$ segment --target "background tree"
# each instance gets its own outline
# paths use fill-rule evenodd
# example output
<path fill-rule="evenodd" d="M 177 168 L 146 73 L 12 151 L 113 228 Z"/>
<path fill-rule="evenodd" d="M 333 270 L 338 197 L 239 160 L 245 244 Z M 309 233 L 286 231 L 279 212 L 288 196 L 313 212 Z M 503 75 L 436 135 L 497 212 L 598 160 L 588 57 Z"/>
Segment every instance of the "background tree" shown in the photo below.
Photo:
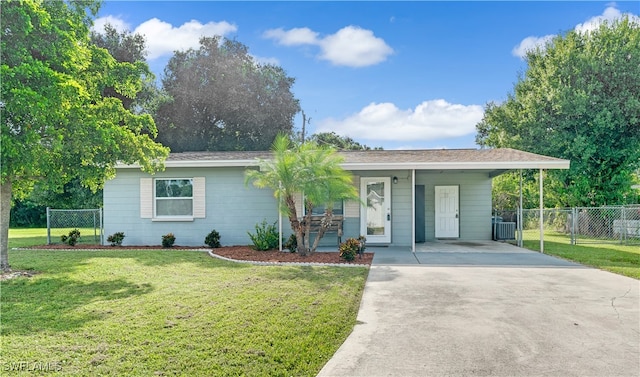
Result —
<path fill-rule="evenodd" d="M 343 159 L 333 148 L 319 145 L 311 141 L 300 144 L 293 144 L 286 135 L 279 135 L 273 145 L 273 160 L 260 160 L 260 170 L 247 170 L 246 175 L 247 182 L 252 182 L 256 187 L 274 189 L 274 195 L 281 204 L 280 212 L 289 217 L 291 228 L 295 234 L 298 246 L 297 251 L 304 256 L 315 251 L 320 240 L 331 223 L 333 216 L 333 202 L 344 200 L 358 200 L 358 192 L 353 184 L 350 172 L 344 170 L 341 166 Z M 323 204 L 325 208 L 321 227 L 313 243 L 310 243 L 310 232 L 312 209 Z M 297 214 L 295 198 L 298 193 L 304 193 L 304 202 L 305 214 Z"/>
<path fill-rule="evenodd" d="M 2 146 L 0 188 L 0 269 L 9 270 L 7 243 L 12 197 L 25 197 L 37 182 L 54 191 L 77 177 L 82 184 L 95 190 L 101 187 L 105 179 L 114 176 L 116 162 L 138 163 L 147 171 L 157 170 L 168 153 L 167 149 L 152 140 L 157 131 L 150 115 L 137 115 L 125 109 L 118 98 L 103 96 L 102 89 L 111 85 L 121 95 L 132 99 L 143 86 L 138 67 L 130 63 L 117 63 L 107 51 L 89 43 L 89 27 L 101 4 L 96 1 L 73 2 L 24 0 L 3 2 L 1 10 L 2 25 L 1 54 L 1 97 L 0 142 Z"/>
<path fill-rule="evenodd" d="M 477 126 L 477 144 L 491 147 L 510 147 L 571 160 L 570 170 L 549 171 L 549 181 L 555 189 L 545 191 L 559 195 L 556 201 L 557 206 L 596 206 L 606 204 L 620 204 L 625 196 L 631 195 L 632 174 L 640 165 L 640 51 L 640 25 L 626 18 L 613 23 L 603 23 L 595 30 L 588 32 L 571 31 L 555 38 L 545 47 L 529 52 L 526 58 L 529 68 L 515 86 L 514 93 L 502 104 L 490 103 L 486 105 L 484 118 Z"/>
<path fill-rule="evenodd" d="M 106 49 L 117 62 L 128 63 L 136 69 L 140 78 L 142 78 L 142 86 L 134 97 L 124 95 L 118 91 L 116 87 L 117 83 L 113 85 L 106 86 L 101 90 L 104 97 L 114 97 L 120 99 L 125 109 L 141 112 L 141 104 L 150 97 L 156 94 L 155 87 L 155 76 L 151 71 L 146 61 L 146 42 L 144 36 L 139 34 L 133 34 L 129 31 L 118 32 L 112 25 L 106 24 L 103 32 L 97 31 L 91 31 L 90 36 L 91 42 L 97 46 Z"/>
<path fill-rule="evenodd" d="M 347 136 L 341 136 L 333 132 L 320 132 L 313 135 L 308 139 L 320 145 L 324 145 L 331 146 L 339 150 L 382 150 L 382 147 L 378 147 L 372 148 L 366 145 L 363 145 L 358 142 Z"/>
<path fill-rule="evenodd" d="M 175 53 L 165 69 L 162 84 L 164 90 L 172 99 L 160 105 L 155 117 L 159 132 L 158 140 L 175 152 L 211 150 L 268 150 L 278 133 L 292 133 L 294 115 L 300 111 L 299 103 L 290 91 L 295 79 L 287 76 L 282 68 L 272 65 L 260 65 L 255 63 L 246 46 L 238 42 L 216 37 L 200 39 L 200 48 Z"/>

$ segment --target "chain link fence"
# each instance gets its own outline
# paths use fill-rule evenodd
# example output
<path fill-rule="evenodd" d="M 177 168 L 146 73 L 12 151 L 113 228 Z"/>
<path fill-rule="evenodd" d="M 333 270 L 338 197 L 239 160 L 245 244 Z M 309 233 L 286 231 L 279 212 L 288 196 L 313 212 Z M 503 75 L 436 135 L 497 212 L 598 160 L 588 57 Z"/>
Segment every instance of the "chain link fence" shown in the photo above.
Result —
<path fill-rule="evenodd" d="M 543 218 L 542 227 L 546 236 L 551 236 L 555 242 L 564 242 L 572 244 L 605 243 L 616 243 L 628 245 L 640 244 L 640 205 L 625 206 L 581 207 L 563 209 L 546 209 L 542 210 Z M 540 209 L 524 209 L 522 213 L 522 227 L 517 228 L 515 240 L 520 244 L 520 240 L 524 241 L 539 240 L 540 236 Z M 501 210 L 494 213 L 494 219 L 501 221 L 512 221 L 518 223 L 518 210 Z"/>
<path fill-rule="evenodd" d="M 103 235 L 102 209 L 55 209 L 47 208 L 47 243 L 51 245 L 64 243 L 63 236 L 68 237 L 70 233 L 77 229 L 80 233 L 80 237 L 76 240 L 80 244 L 103 244 Z"/>

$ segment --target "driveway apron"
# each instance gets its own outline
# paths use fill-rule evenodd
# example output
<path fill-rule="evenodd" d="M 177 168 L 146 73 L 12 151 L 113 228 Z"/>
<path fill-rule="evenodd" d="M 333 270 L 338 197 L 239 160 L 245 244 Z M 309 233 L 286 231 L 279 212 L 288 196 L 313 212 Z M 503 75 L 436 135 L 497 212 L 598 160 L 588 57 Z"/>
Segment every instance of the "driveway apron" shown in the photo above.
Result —
<path fill-rule="evenodd" d="M 483 243 L 479 245 L 460 244 L 446 250 L 412 252 L 397 250 L 377 250 L 366 284 L 355 328 L 333 357 L 320 372 L 319 376 L 631 376 L 640 376 L 640 281 L 586 267 L 538 253 L 496 243 Z M 394 260 L 393 252 L 410 254 L 397 254 Z"/>

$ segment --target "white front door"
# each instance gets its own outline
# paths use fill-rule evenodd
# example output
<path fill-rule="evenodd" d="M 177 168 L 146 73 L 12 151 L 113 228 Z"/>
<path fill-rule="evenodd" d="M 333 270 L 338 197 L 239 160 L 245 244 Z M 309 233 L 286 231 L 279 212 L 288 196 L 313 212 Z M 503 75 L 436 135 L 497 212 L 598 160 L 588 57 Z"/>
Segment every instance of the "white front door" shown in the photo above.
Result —
<path fill-rule="evenodd" d="M 435 186 L 435 238 L 459 238 L 459 186 Z"/>
<path fill-rule="evenodd" d="M 361 211 L 361 234 L 366 236 L 367 243 L 391 243 L 391 208 L 390 177 L 361 177 L 361 199 L 363 202 L 363 207 Z"/>

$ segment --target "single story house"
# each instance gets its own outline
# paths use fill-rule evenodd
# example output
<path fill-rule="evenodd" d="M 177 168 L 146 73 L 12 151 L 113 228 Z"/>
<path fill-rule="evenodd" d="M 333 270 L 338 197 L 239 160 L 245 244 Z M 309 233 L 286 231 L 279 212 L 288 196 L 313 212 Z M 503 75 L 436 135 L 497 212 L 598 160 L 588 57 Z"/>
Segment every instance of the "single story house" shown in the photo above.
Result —
<path fill-rule="evenodd" d="M 439 150 L 377 150 L 340 152 L 345 158 L 343 167 L 353 173 L 353 180 L 360 193 L 361 202 L 337 203 L 336 213 L 343 216 L 344 238 L 365 235 L 369 245 L 407 246 L 415 249 L 415 243 L 439 239 L 492 240 L 492 178 L 510 170 L 525 169 L 568 169 L 570 161 L 511 149 L 443 149 Z M 176 245 L 203 246 L 206 235 L 214 229 L 220 233 L 222 245 L 251 245 L 248 232 L 255 232 L 255 225 L 265 220 L 271 224 L 279 220 L 278 205 L 272 191 L 245 184 L 245 169 L 258 169 L 258 159 L 270 159 L 270 152 L 187 152 L 170 154 L 165 163 L 165 170 L 152 175 L 143 172 L 136 165 L 118 165 L 115 179 L 106 182 L 104 189 L 104 235 L 125 232 L 124 245 L 159 245 L 163 234 L 172 233 L 176 235 Z M 282 227 L 285 239 L 292 232 L 285 216 Z M 323 243 L 336 245 L 335 235 L 327 234 Z"/>

